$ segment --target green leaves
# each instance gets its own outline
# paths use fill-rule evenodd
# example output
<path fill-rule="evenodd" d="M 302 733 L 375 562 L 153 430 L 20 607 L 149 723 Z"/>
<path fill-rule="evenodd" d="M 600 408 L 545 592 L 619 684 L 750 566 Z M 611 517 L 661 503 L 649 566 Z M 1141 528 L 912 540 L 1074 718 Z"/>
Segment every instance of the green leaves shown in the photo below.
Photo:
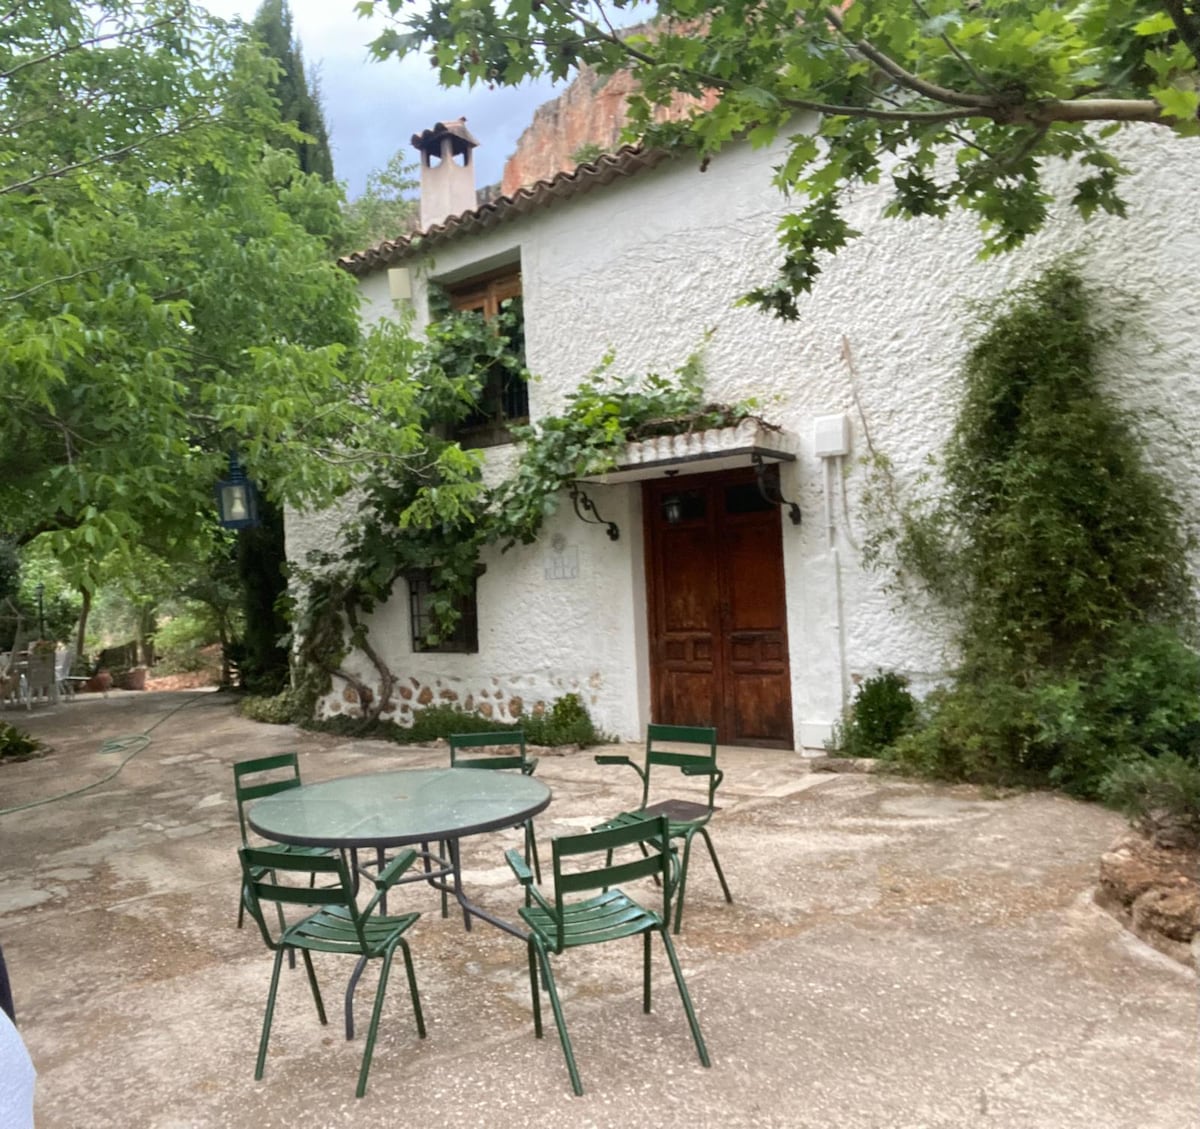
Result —
<path fill-rule="evenodd" d="M 748 299 L 782 318 L 798 317 L 798 299 L 817 283 L 824 254 L 834 253 L 855 234 L 837 225 L 842 199 L 859 185 L 877 182 L 883 166 L 893 189 L 884 214 L 896 217 L 941 216 L 958 206 L 978 215 L 986 255 L 1017 247 L 1046 221 L 1049 194 L 1041 179 L 1049 161 L 1071 162 L 1080 152 L 1105 153 L 1105 139 L 1088 130 L 1088 122 L 1154 122 L 1190 135 L 1199 129 L 1200 21 L 1180 7 L 1181 25 L 1151 0 L 1004 0 L 966 7 L 958 0 L 877 0 L 833 8 L 823 0 L 664 0 L 650 27 L 625 36 L 587 7 L 516 0 L 435 0 L 426 9 L 378 0 L 359 11 L 386 9 L 403 22 L 404 34 L 384 33 L 372 46 L 378 59 L 426 53 L 443 83 L 517 84 L 528 77 L 592 67 L 603 76 L 627 68 L 638 84 L 630 106 L 630 135 L 673 150 L 688 148 L 703 158 L 744 137 L 757 147 L 788 137 L 775 182 L 798 201 L 798 222 L 780 228 L 784 257 L 778 279 L 751 292 Z M 1116 162 L 1102 173 L 1081 169 L 1066 196 L 1086 219 L 1098 210 L 1122 214 Z M 678 120 L 679 96 L 703 97 L 712 105 Z"/>
<path fill-rule="evenodd" d="M 0 532 L 24 543 L 46 533 L 82 579 L 94 574 L 96 560 L 136 545 L 181 558 L 207 543 L 213 519 L 212 490 L 235 446 L 257 482 L 276 501 L 319 506 L 348 489 L 365 461 L 380 466 L 403 458 L 415 443 L 407 419 L 412 389 L 391 375 L 406 371 L 412 348 L 397 335 L 379 336 L 360 349 L 355 282 L 333 263 L 328 242 L 340 224 L 340 190 L 300 171 L 271 94 L 276 68 L 229 29 L 180 0 L 139 0 L 86 6 L 29 0 L 0 25 L 0 228 L 0 346 L 7 362 L 0 372 Z"/>

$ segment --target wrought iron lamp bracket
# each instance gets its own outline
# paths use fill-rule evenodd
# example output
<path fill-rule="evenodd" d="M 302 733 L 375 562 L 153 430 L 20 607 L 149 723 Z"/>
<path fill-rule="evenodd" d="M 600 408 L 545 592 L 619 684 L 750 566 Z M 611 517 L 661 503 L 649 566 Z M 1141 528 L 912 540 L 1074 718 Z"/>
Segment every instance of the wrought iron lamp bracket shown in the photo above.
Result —
<path fill-rule="evenodd" d="M 595 504 L 589 496 L 575 483 L 570 490 L 570 497 L 577 517 L 586 523 L 606 525 L 606 533 L 610 540 L 616 542 L 619 538 L 619 528 L 615 522 L 605 520 L 598 512 Z"/>
<path fill-rule="evenodd" d="M 777 482 L 770 482 L 767 477 L 767 464 L 761 454 L 755 453 L 750 458 L 755 471 L 758 490 L 763 499 L 772 504 L 787 507 L 789 517 L 793 525 L 800 526 L 802 519 L 802 515 L 798 504 L 783 497 Z"/>

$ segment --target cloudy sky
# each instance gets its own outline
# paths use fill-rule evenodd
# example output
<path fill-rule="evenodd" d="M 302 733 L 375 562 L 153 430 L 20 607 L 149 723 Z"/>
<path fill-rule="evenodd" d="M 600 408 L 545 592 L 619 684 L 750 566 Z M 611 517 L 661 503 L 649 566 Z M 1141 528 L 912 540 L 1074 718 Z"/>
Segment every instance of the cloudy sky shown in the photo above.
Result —
<path fill-rule="evenodd" d="M 498 183 L 505 162 L 537 106 L 555 94 L 548 83 L 526 85 L 517 89 L 440 89 L 426 60 L 369 62 L 365 45 L 386 25 L 381 16 L 369 21 L 356 17 L 354 0 L 290 0 L 295 33 L 301 44 L 309 74 L 317 75 L 338 179 L 344 181 L 352 198 L 361 192 L 369 171 L 383 167 L 399 148 L 415 161 L 410 137 L 440 121 L 466 115 L 469 129 L 481 143 L 476 152 L 478 184 Z M 201 5 L 220 17 L 240 16 L 249 23 L 260 0 L 199 0 Z"/>

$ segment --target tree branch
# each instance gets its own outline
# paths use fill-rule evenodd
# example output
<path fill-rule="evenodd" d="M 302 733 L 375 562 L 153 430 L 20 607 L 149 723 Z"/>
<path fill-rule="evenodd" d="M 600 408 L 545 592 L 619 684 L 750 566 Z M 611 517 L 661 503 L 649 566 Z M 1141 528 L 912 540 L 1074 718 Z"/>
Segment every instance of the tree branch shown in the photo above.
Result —
<path fill-rule="evenodd" d="M 203 124 L 210 124 L 217 119 L 210 117 L 192 119 L 169 129 L 148 135 L 119 148 L 94 157 L 42 173 L 15 184 L 0 187 L 0 195 L 21 191 L 46 180 L 57 179 L 75 171 L 100 163 L 104 163 L 116 160 L 156 141 L 181 134 L 189 129 L 195 128 Z"/>
<path fill-rule="evenodd" d="M 178 22 L 178 17 L 168 17 L 140 27 L 124 29 L 104 35 L 97 35 L 91 38 L 67 44 L 57 50 L 49 52 L 43 55 L 24 60 L 6 72 L 0 72 L 0 80 L 7 79 L 29 67 L 52 61 L 74 51 L 99 45 L 108 41 L 121 39 L 173 24 Z"/>
<path fill-rule="evenodd" d="M 897 82 L 921 96 L 952 106 L 979 108 L 983 109 L 996 107 L 1002 103 L 996 95 L 975 95 L 952 90 L 927 81 L 905 69 L 866 40 L 851 40 L 856 50 Z M 844 21 L 839 10 L 831 8 L 826 11 L 830 23 L 840 32 L 844 34 Z"/>
<path fill-rule="evenodd" d="M 18 301 L 48 286 L 72 280 L 133 259 L 132 255 L 119 258 L 83 268 L 76 272 L 47 279 L 30 287 L 25 290 L 0 296 L 0 302 L 9 302 Z"/>
<path fill-rule="evenodd" d="M 939 37 L 950 51 L 959 61 L 981 87 L 985 87 L 996 93 L 995 87 L 977 70 L 972 62 L 957 46 L 945 32 L 941 32 Z M 921 0 L 913 0 L 914 6 L 920 15 L 928 21 L 930 17 Z"/>

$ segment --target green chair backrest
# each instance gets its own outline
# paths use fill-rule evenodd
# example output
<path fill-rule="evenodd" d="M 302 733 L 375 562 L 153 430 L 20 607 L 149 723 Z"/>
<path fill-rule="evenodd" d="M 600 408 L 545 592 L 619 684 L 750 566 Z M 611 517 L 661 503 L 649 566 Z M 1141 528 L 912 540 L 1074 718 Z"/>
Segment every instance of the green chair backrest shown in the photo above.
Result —
<path fill-rule="evenodd" d="M 247 828 L 244 811 L 245 803 L 301 786 L 301 780 L 297 754 L 290 752 L 235 763 L 233 769 L 238 816 L 243 846 L 248 845 Z M 273 774 L 270 778 L 247 781 L 246 777 L 256 777 L 261 774 Z"/>
<path fill-rule="evenodd" d="M 565 907 L 567 900 L 564 896 L 609 888 L 648 877 L 656 877 L 660 882 L 663 901 L 662 919 L 668 922 L 672 884 L 670 871 L 675 854 L 669 849 L 655 850 L 619 861 L 612 861 L 614 852 L 620 848 L 643 843 L 652 839 L 664 845 L 668 843 L 669 821 L 665 815 L 618 827 L 575 835 L 557 837 L 552 840 L 554 880 L 554 909 L 547 908 L 557 927 L 556 951 L 562 952 L 565 941 Z M 564 859 L 579 860 L 585 856 L 595 856 L 594 860 L 563 870 Z"/>
<path fill-rule="evenodd" d="M 524 733 L 520 730 L 482 733 L 453 734 L 448 737 L 451 766 L 462 768 L 501 769 L 520 769 L 524 771 L 528 763 Z M 481 754 L 473 756 L 462 756 L 464 750 L 476 749 L 487 746 L 500 746 L 513 747 L 516 751 L 510 754 Z"/>
<path fill-rule="evenodd" d="M 647 729 L 645 770 L 643 784 L 643 808 L 650 805 L 652 766 L 680 768 L 684 775 L 708 775 L 708 806 L 712 807 L 716 790 L 722 775 L 716 770 L 717 736 L 715 727 L 687 726 L 650 723 Z M 697 751 L 679 751 L 662 747 L 668 745 L 694 745 Z"/>
<path fill-rule="evenodd" d="M 325 855 L 283 854 L 269 848 L 243 847 L 239 850 L 248 910 L 257 922 L 266 944 L 271 950 L 279 947 L 279 939 L 273 936 L 267 926 L 261 903 L 267 902 L 316 908 L 327 907 L 343 907 L 354 926 L 362 951 L 366 951 L 367 943 L 347 860 L 341 852 L 333 852 Z M 321 876 L 334 876 L 339 884 L 302 882 L 284 883 L 280 881 L 280 875 L 313 880 Z"/>

